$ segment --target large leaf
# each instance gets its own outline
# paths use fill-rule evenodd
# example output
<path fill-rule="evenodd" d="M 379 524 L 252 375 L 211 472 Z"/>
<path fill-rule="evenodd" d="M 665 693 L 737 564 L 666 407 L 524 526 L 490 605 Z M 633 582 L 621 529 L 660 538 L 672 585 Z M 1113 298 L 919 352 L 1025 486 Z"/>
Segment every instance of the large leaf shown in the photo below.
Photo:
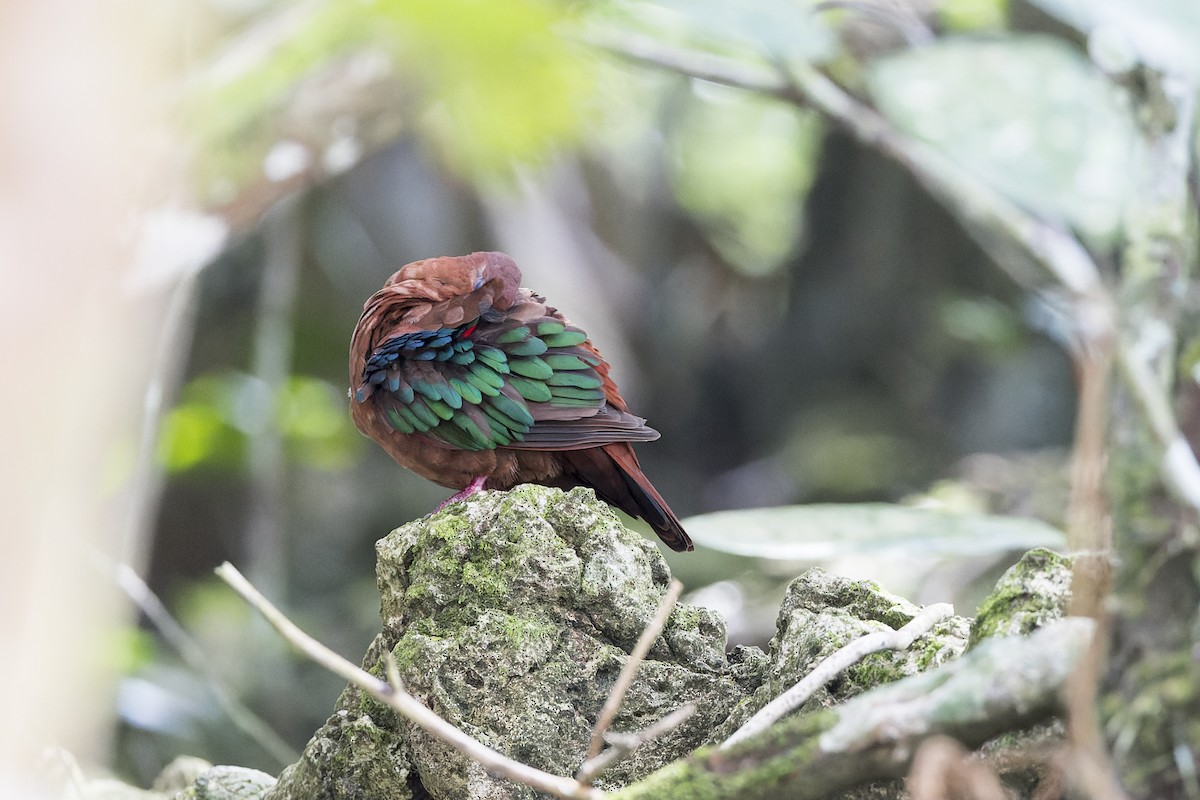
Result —
<path fill-rule="evenodd" d="M 1115 88 L 1083 55 L 1065 43 L 1048 37 L 1030 36 L 995 40 L 951 39 L 879 60 L 869 74 L 871 91 L 879 108 L 902 130 L 933 145 L 1003 193 L 1045 219 L 1061 221 L 1097 242 L 1112 241 L 1122 217 L 1122 200 L 1127 195 L 1134 135 L 1130 117 Z"/>
<path fill-rule="evenodd" d="M 696 544 L 729 553 L 766 558 L 805 561 L 823 561 L 850 555 L 898 549 L 928 555 L 981 555 L 1036 547 L 1065 548 L 1066 541 L 1063 532 L 1040 521 L 1021 518 L 945 512 L 886 504 L 830 504 L 727 511 L 696 516 L 683 521 Z"/>

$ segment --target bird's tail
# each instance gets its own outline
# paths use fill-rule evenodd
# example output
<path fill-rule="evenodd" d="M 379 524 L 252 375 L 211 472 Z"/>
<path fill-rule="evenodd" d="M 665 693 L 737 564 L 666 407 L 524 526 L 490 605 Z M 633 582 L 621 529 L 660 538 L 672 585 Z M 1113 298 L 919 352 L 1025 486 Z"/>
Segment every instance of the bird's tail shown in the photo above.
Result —
<path fill-rule="evenodd" d="M 592 487 L 601 499 L 633 516 L 644 519 L 667 546 L 676 551 L 689 551 L 693 549 L 692 541 L 673 512 L 642 471 L 635 453 L 628 443 L 620 442 L 592 448 L 559 452 L 580 484 Z"/>

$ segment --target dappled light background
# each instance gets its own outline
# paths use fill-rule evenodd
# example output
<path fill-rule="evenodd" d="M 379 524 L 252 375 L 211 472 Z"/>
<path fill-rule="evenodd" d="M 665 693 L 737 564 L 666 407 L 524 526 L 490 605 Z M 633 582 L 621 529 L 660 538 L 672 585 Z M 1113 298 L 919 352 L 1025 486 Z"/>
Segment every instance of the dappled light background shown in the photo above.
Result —
<path fill-rule="evenodd" d="M 121 668 L 108 766 L 142 786 L 179 752 L 277 772 L 328 714 L 342 684 L 292 655 L 211 573 L 230 559 L 304 628 L 354 660 L 378 630 L 373 543 L 398 525 L 427 513 L 449 493 L 402 470 L 351 427 L 346 407 L 348 341 L 364 300 L 400 265 L 419 258 L 499 248 L 517 259 L 526 281 L 593 336 L 632 407 L 663 435 L 638 451 L 646 472 L 680 515 L 793 504 L 887 501 L 1062 521 L 1075 389 L 1052 297 L 1019 285 L 904 171 L 787 102 L 641 65 L 596 43 L 650 40 L 686 44 L 745 60 L 802 58 L 827 66 L 904 128 L 980 169 L 978 174 L 1102 247 L 1119 225 L 1120 168 L 1126 146 L 1101 77 L 1074 42 L 1036 33 L 1056 28 L 1024 4 L 1010 20 L 1000 0 L 922 5 L 917 22 L 948 34 L 953 47 L 907 48 L 903 24 L 836 11 L 813 15 L 805 3 L 693 4 L 436 1 L 351 3 L 176 2 L 155 33 L 175 55 L 164 96 L 185 188 L 147 204 L 137 235 L 155 256 L 138 271 L 155 316 L 148 352 L 128 352 L 153 375 L 138 380 L 129 403 L 148 390 L 162 395 L 126 433 L 112 480 L 136 490 L 132 549 L 104 548 L 140 573 L 204 656 L 200 670 L 145 612 L 113 634 Z M 668 558 L 694 598 L 726 613 L 732 642 L 766 643 L 783 584 L 810 563 L 700 550 Z M 919 602 L 956 601 L 964 614 L 1014 551 L 959 557 L 883 545 L 838 554 L 835 541 L 825 567 L 876 579 Z M 272 740 L 234 723 L 213 693 L 235 698 L 279 735 Z M 993 93 L 986 113 L 958 113 L 981 84 Z"/>

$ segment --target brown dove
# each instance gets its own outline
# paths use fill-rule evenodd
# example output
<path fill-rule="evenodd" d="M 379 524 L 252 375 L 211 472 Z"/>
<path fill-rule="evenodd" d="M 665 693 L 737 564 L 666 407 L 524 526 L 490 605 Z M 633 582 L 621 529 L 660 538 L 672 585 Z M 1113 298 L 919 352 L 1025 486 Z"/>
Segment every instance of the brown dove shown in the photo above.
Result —
<path fill-rule="evenodd" d="M 358 430 L 375 441 L 401 465 L 439 484 L 459 491 L 438 508 L 484 489 L 505 490 L 524 482 L 562 488 L 589 486 L 606 502 L 648 523 L 668 547 L 678 551 L 692 550 L 692 542 L 673 512 L 643 473 L 631 444 L 660 438 L 642 419 L 629 413 L 605 361 L 583 331 L 531 290 L 520 287 L 521 273 L 514 260 L 501 252 L 479 252 L 464 256 L 428 258 L 405 265 L 368 299 L 352 337 L 350 352 L 351 415 Z"/>

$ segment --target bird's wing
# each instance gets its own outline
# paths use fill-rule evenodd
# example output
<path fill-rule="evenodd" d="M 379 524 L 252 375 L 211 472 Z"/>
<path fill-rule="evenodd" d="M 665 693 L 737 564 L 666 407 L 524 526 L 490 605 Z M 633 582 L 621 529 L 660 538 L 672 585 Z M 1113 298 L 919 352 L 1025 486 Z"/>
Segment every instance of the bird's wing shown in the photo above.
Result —
<path fill-rule="evenodd" d="M 424 313 L 405 315 L 403 323 L 377 335 L 380 342 L 366 355 L 354 401 L 376 403 L 388 423 L 402 434 L 421 434 L 448 447 L 474 451 L 504 447 L 539 450 L 573 450 L 618 442 L 649 441 L 659 437 L 643 420 L 628 413 L 607 376 L 608 366 L 587 340 L 587 335 L 530 292 L 503 312 L 490 306 L 487 284 L 469 294 L 429 305 Z"/>

